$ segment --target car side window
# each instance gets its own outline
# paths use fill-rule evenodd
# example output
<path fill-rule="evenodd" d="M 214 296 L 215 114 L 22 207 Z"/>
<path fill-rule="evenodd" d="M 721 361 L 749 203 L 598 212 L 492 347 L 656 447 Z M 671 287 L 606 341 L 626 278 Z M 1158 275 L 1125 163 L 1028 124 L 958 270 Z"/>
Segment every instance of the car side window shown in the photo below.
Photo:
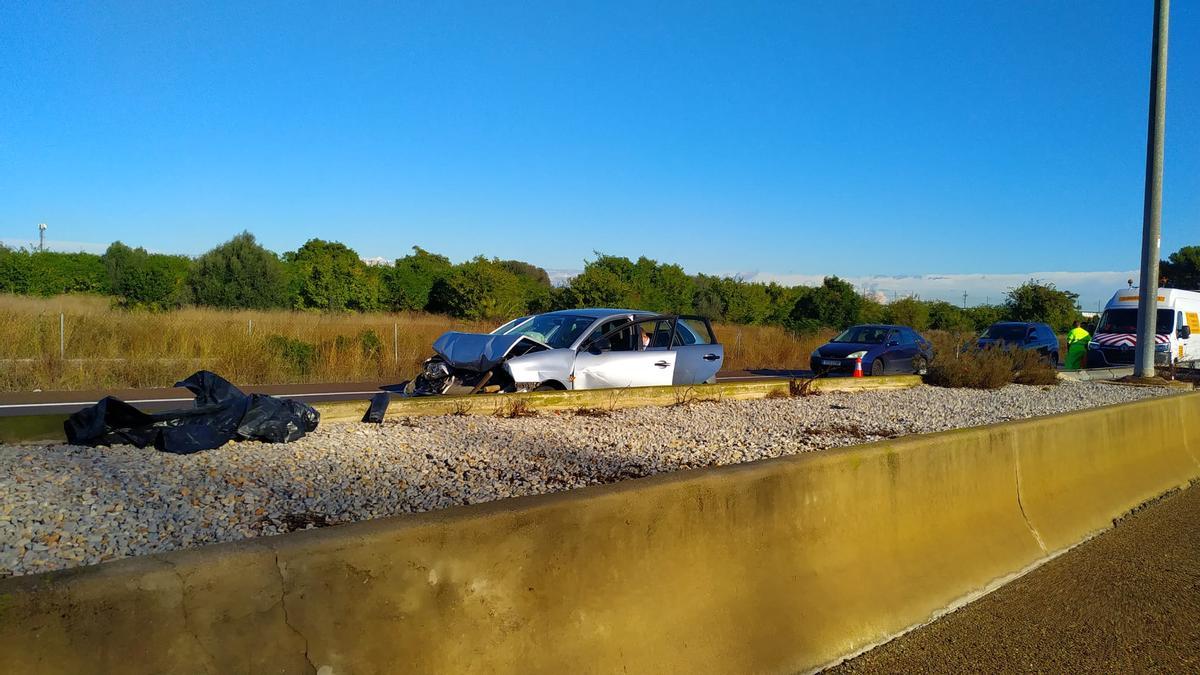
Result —
<path fill-rule="evenodd" d="M 635 351 L 639 349 L 640 345 L 637 339 L 637 329 L 635 324 L 629 323 L 629 317 L 619 317 L 603 322 L 591 335 L 587 342 L 598 339 L 607 335 L 609 340 L 611 351 Z M 610 335 L 610 332 L 624 324 L 628 324 L 621 330 Z"/>
<path fill-rule="evenodd" d="M 609 343 L 605 351 L 635 351 L 667 349 L 671 339 L 673 321 L 666 319 L 651 319 L 635 322 L 622 319 L 600 327 L 584 347 L 606 335 Z"/>
<path fill-rule="evenodd" d="M 703 345 L 712 343 L 708 327 L 702 320 L 682 318 L 677 321 L 674 341 L 673 346 Z"/>
<path fill-rule="evenodd" d="M 670 346 L 672 331 L 672 321 L 663 319 L 645 321 L 639 324 L 644 335 L 648 336 L 648 340 L 643 339 L 643 343 L 647 345 L 645 349 L 666 349 Z"/>

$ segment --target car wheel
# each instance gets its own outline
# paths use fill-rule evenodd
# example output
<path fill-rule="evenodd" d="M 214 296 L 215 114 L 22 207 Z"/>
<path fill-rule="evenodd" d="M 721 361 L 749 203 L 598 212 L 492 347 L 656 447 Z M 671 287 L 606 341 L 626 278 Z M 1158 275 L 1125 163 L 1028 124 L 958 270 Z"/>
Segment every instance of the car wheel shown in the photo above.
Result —
<path fill-rule="evenodd" d="M 916 375 L 926 375 L 928 371 L 928 360 L 924 357 L 917 357 L 914 370 Z"/>
<path fill-rule="evenodd" d="M 1059 364 L 1059 357 L 1058 352 L 1051 352 L 1049 359 L 1049 363 L 1052 368 L 1057 368 Z"/>
<path fill-rule="evenodd" d="M 536 392 L 555 391 L 561 391 L 566 389 L 556 382 L 550 381 L 541 384 L 532 391 Z"/>
<path fill-rule="evenodd" d="M 884 374 L 885 370 L 885 364 L 881 358 L 877 358 L 873 360 L 870 370 L 870 374 L 873 376 L 880 376 Z"/>

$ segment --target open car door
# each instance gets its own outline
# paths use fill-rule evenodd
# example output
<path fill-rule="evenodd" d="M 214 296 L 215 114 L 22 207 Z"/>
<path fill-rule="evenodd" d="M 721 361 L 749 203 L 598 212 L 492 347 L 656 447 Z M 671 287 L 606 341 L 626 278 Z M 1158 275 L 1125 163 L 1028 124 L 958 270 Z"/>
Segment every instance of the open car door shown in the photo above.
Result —
<path fill-rule="evenodd" d="M 681 316 L 676 319 L 671 345 L 676 357 L 672 385 L 689 385 L 713 382 L 723 363 L 723 346 L 717 342 L 709 320 L 698 316 Z"/>
<path fill-rule="evenodd" d="M 617 388 L 673 385 L 677 353 L 670 348 L 671 338 L 675 329 L 675 317 L 658 316 L 630 321 L 614 328 L 603 335 L 591 338 L 582 345 L 576 354 L 573 376 L 573 389 Z"/>

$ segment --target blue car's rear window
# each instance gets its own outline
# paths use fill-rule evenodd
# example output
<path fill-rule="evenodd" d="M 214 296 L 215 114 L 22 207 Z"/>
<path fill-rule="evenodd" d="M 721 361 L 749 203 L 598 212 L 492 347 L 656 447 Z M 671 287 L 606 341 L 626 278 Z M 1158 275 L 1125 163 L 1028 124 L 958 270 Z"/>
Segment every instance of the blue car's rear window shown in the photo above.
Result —
<path fill-rule="evenodd" d="M 1022 324 L 1012 324 L 1008 325 L 994 325 L 988 328 L 982 336 L 983 338 L 1007 341 L 1023 341 L 1027 333 L 1027 327 Z"/>

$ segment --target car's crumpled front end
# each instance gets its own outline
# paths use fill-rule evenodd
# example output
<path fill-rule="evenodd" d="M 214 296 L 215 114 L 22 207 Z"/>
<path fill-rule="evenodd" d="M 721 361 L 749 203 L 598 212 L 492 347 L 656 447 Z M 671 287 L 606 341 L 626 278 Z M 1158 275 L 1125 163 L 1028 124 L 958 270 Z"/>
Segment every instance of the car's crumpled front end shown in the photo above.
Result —
<path fill-rule="evenodd" d="M 447 332 L 435 341 L 433 347 L 435 355 L 425 361 L 419 374 L 403 386 L 403 396 L 417 396 L 492 393 L 516 390 L 516 384 L 503 364 L 510 359 L 547 350 L 547 346 L 523 335 L 508 335 Z"/>

